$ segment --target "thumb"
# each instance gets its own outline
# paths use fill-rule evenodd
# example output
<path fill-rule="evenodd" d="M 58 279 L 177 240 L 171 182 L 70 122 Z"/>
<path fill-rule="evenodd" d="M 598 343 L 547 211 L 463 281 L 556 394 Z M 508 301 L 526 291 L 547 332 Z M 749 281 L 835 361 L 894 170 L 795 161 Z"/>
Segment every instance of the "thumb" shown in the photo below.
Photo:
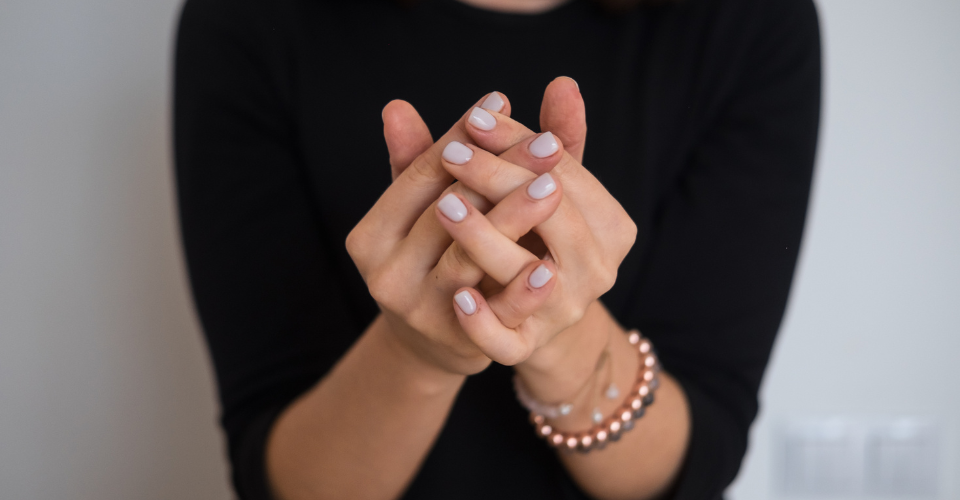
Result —
<path fill-rule="evenodd" d="M 384 136 L 388 150 L 393 180 L 395 180 L 411 162 L 425 151 L 434 143 L 428 128 L 413 106 L 404 100 L 393 100 L 386 105 L 381 113 L 384 125 Z"/>
<path fill-rule="evenodd" d="M 574 80 L 568 77 L 558 77 L 547 86 L 543 98 L 540 115 L 541 131 L 550 131 L 559 137 L 566 151 L 575 158 L 578 162 L 582 162 L 587 130 L 584 103 L 577 84 Z"/>

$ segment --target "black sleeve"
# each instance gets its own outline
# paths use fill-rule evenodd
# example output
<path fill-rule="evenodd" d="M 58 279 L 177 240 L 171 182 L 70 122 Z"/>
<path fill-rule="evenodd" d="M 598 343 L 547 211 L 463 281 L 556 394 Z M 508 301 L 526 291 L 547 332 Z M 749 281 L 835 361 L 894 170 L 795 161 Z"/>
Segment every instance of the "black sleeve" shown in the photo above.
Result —
<path fill-rule="evenodd" d="M 302 163 L 298 157 L 290 88 L 284 88 L 291 58 L 281 37 L 290 31 L 273 26 L 273 2 L 247 2 L 236 0 L 189 0 L 181 15 L 176 49 L 174 118 L 176 171 L 183 242 L 196 306 L 215 366 L 234 485 L 241 499 L 269 499 L 264 463 L 265 440 L 273 422 L 284 406 L 315 383 L 345 350 L 335 332 L 358 331 L 347 313 L 318 227 L 315 205 L 309 194 Z"/>
<path fill-rule="evenodd" d="M 715 35 L 728 40 L 743 37 L 742 50 L 719 65 L 700 86 L 713 89 L 732 88 L 722 99 L 710 103 L 718 110 L 695 143 L 673 188 L 660 201 L 645 252 L 628 324 L 638 325 L 654 341 L 666 369 L 680 381 L 689 400 L 693 423 L 690 447 L 674 498 L 686 500 L 718 499 L 736 476 L 746 451 L 749 428 L 758 411 L 757 393 L 784 311 L 799 249 L 811 183 L 819 123 L 821 65 L 818 20 L 812 0 L 745 2 L 751 6 L 716 24 Z M 744 34 L 743 24 L 753 27 Z"/>

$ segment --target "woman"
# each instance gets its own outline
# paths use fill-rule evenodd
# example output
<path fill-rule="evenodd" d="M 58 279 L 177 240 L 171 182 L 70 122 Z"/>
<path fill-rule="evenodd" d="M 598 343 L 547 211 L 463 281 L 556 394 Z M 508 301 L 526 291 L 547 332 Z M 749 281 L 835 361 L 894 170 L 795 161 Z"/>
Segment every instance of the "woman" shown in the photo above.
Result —
<path fill-rule="evenodd" d="M 820 62 L 816 14 L 810 0 L 697 0 L 611 10 L 587 1 L 427 0 L 404 6 L 388 1 L 250 0 L 189 0 L 181 18 L 176 65 L 176 154 L 182 225 L 194 295 L 215 363 L 235 485 L 241 498 L 719 498 L 737 473 L 756 408 L 757 390 L 786 301 L 803 227 L 818 125 Z M 637 328 L 651 341 L 662 364 L 654 405 L 647 397 L 633 427 L 602 447 L 573 440 L 586 453 L 555 451 L 536 434 L 577 436 L 611 422 L 646 369 L 626 330 Z M 544 421 L 534 428 L 514 392 L 514 376 L 523 403 Z M 450 126 L 435 143 L 428 127 Z M 541 135 L 523 126 L 540 122 Z M 385 173 L 388 156 L 395 180 Z"/>

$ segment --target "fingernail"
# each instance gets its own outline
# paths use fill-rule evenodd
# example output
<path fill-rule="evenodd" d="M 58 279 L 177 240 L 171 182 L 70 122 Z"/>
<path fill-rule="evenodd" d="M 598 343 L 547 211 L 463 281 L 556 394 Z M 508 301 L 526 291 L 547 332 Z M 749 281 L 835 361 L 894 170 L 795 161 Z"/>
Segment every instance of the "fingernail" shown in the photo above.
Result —
<path fill-rule="evenodd" d="M 539 289 L 549 282 L 549 281 L 553 276 L 553 274 L 545 265 L 541 264 L 531 274 L 528 280 L 530 285 L 534 288 Z"/>
<path fill-rule="evenodd" d="M 498 92 L 492 92 L 483 102 L 480 107 L 487 110 L 498 112 L 504 107 L 504 101 Z"/>
<path fill-rule="evenodd" d="M 438 206 L 439 209 L 446 217 L 455 222 L 460 222 L 467 216 L 467 208 L 459 198 L 451 193 L 445 196 L 439 201 Z"/>
<path fill-rule="evenodd" d="M 470 315 L 475 314 L 477 307 L 476 303 L 472 295 L 468 291 L 464 290 L 456 294 L 454 298 L 458 306 L 465 314 Z"/>
<path fill-rule="evenodd" d="M 461 165 L 471 160 L 472 159 L 473 151 L 465 145 L 456 141 L 450 141 L 444 149 L 441 156 L 447 161 L 454 164 Z"/>
<path fill-rule="evenodd" d="M 557 186 L 552 176 L 548 173 L 544 173 L 535 180 L 529 185 L 527 190 L 529 195 L 533 198 L 539 200 L 545 198 L 555 191 Z"/>
<path fill-rule="evenodd" d="M 545 132 L 529 144 L 529 149 L 532 155 L 538 158 L 546 158 L 558 151 L 559 146 L 554 135 L 550 132 Z"/>
<path fill-rule="evenodd" d="M 496 119 L 489 113 L 483 109 L 474 107 L 471 112 L 468 121 L 476 127 L 482 130 L 487 131 L 492 130 L 496 125 Z"/>

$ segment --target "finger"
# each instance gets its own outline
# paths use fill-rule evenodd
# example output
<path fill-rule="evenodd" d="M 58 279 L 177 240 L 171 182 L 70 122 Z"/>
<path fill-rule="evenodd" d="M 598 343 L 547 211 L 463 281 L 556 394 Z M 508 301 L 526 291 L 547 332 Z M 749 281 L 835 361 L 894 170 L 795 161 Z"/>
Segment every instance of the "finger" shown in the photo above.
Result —
<path fill-rule="evenodd" d="M 490 112 L 494 112 L 507 117 L 511 116 L 512 109 L 510 101 L 505 94 L 495 91 L 486 95 L 479 107 Z"/>
<path fill-rule="evenodd" d="M 550 130 L 561 139 L 567 151 L 573 158 L 582 163 L 587 131 L 584 102 L 577 83 L 569 77 L 558 77 L 549 84 L 545 90 L 541 108 L 540 119 L 541 130 Z"/>
<path fill-rule="evenodd" d="M 427 126 L 413 106 L 404 100 L 394 100 L 387 104 L 382 111 L 382 116 L 384 127 L 384 137 L 388 149 L 392 175 L 394 181 L 410 164 L 415 158 L 419 156 L 433 144 L 432 136 Z"/>
<path fill-rule="evenodd" d="M 592 218 L 588 221 L 577 204 L 565 192 L 562 197 L 558 191 L 561 184 L 552 172 L 530 181 L 531 172 L 477 149 L 477 159 L 486 154 L 487 158 L 474 166 L 480 167 L 486 163 L 486 167 L 463 169 L 470 178 L 460 180 L 497 205 L 485 216 L 472 213 L 469 207 L 465 208 L 464 222 L 453 222 L 450 217 L 437 217 L 467 257 L 449 250 L 439 259 L 442 264 L 447 258 L 464 268 L 466 263 L 473 262 L 497 282 L 504 286 L 511 281 L 521 267 L 537 256 L 521 245 L 509 246 L 505 241 L 513 242 L 534 228 L 559 266 L 596 272 L 603 271 L 606 263 L 597 261 L 594 257 L 601 255 L 594 233 L 609 234 L 625 231 L 618 223 L 622 208 L 605 190 L 596 197 L 591 207 Z M 531 187 L 552 182 L 556 184 L 557 191 L 545 197 L 546 201 L 554 201 L 557 205 L 539 206 L 534 211 L 528 206 L 534 198 L 528 190 L 518 188 L 525 185 Z M 502 190 L 508 189 L 518 183 L 518 187 L 502 198 Z M 473 285 L 473 281 L 465 281 L 453 285 Z M 463 277 L 474 277 L 467 272 L 462 271 Z M 528 212 L 528 218 L 517 217 Z M 527 180 L 525 184 L 520 182 L 525 176 Z"/>
<path fill-rule="evenodd" d="M 492 227 L 511 241 L 515 242 L 528 233 L 535 227 L 550 218 L 562 201 L 562 188 L 550 173 L 546 173 L 525 184 L 516 189 L 486 213 L 485 217 Z"/>
<path fill-rule="evenodd" d="M 466 130 L 473 142 L 481 148 L 494 154 L 498 155 L 522 141 L 536 134 L 527 127 L 509 117 L 510 104 L 505 95 L 497 92 L 489 95 L 487 100 L 496 97 L 504 102 L 502 110 L 498 112 L 495 108 L 498 102 L 493 102 L 471 110 L 467 121 Z"/>
<path fill-rule="evenodd" d="M 453 179 L 443 168 L 440 162 L 440 156 L 445 145 L 451 141 L 463 142 L 470 140 L 465 130 L 465 124 L 469 114 L 469 110 L 444 136 L 411 162 L 409 166 L 402 171 L 357 226 L 365 243 L 375 243 L 381 246 L 385 242 L 393 245 L 406 236 L 419 217 L 451 183 Z"/>
<path fill-rule="evenodd" d="M 501 155 L 497 156 L 476 146 L 452 143 L 445 149 L 442 161 L 443 167 L 454 177 L 495 204 L 499 202 L 520 186 L 536 177 L 536 172 L 546 172 L 552 170 L 563 158 L 563 144 L 559 141 L 550 132 L 530 137 L 511 147 Z"/>
<path fill-rule="evenodd" d="M 440 164 L 440 157 L 445 146 L 451 141 L 464 142 L 472 142 L 466 130 L 468 120 L 478 112 L 490 114 L 482 106 L 495 107 L 502 101 L 501 113 L 497 113 L 502 120 L 509 120 L 510 104 L 503 94 L 497 92 L 497 98 L 491 100 L 490 93 L 480 100 L 439 140 L 414 159 L 398 176 L 394 182 L 381 197 L 368 214 L 365 233 L 374 234 L 383 241 L 395 242 L 404 237 L 421 215 L 437 197 L 453 180 Z M 505 144 L 499 148 L 507 149 L 514 139 L 508 129 L 494 126 L 488 138 L 495 147 L 499 143 Z"/>
<path fill-rule="evenodd" d="M 590 269 L 594 265 L 591 261 L 595 260 L 596 256 L 601 255 L 595 240 L 592 228 L 588 225 L 579 208 L 570 200 L 568 196 L 564 196 L 552 216 L 536 227 L 536 232 L 542 239 L 548 250 L 547 255 L 551 257 L 561 269 Z"/>
<path fill-rule="evenodd" d="M 442 256 L 449 253 L 453 239 L 436 216 L 437 205 L 447 194 L 456 193 L 465 198 L 481 213 L 490 210 L 491 205 L 486 199 L 470 189 L 465 184 L 457 182 L 451 185 L 444 192 L 433 204 L 424 211 L 408 235 L 401 243 L 397 250 L 400 261 L 405 266 L 424 274 L 437 267 L 438 262 L 445 260 Z M 454 288 L 474 283 L 472 278 L 467 281 L 456 281 Z M 464 253 L 463 258 L 469 260 Z M 453 289 L 447 289 L 448 294 Z"/>
<path fill-rule="evenodd" d="M 437 218 L 421 216 L 410 230 L 409 234 L 404 243 L 405 250 L 411 258 L 410 265 L 431 269 L 442 257 L 450 243 L 449 234 L 439 226 Z M 503 156 L 535 165 L 534 170 L 549 171 L 562 157 L 562 146 L 549 133 L 531 137 L 512 147 Z M 448 166 L 455 166 L 459 169 L 476 170 L 480 172 L 494 171 L 503 160 L 482 149 L 456 141 L 450 141 L 444 149 L 442 155 L 442 162 Z M 489 202 L 464 183 L 457 183 L 445 192 L 455 191 L 466 196 L 483 214 L 490 208 Z M 519 184 L 532 180 L 529 172 L 514 165 L 510 165 L 508 170 L 522 175 Z M 510 230 L 509 222 L 511 217 L 505 216 L 503 230 Z M 525 231 L 514 236 L 507 235 L 514 241 L 530 230 L 531 225 Z M 522 226 L 523 218 L 512 220 L 516 224 Z M 497 194 L 498 202 L 506 196 Z M 456 286 L 463 286 L 464 282 L 456 282 Z M 478 156 L 477 160 L 473 160 L 474 155 Z M 452 256 L 459 258 L 460 254 Z"/>
<path fill-rule="evenodd" d="M 534 255 L 497 230 L 482 213 L 478 212 L 465 198 L 454 193 L 449 193 L 443 197 L 437 205 L 437 218 L 458 244 L 466 253 L 468 258 L 499 283 L 505 285 L 514 279 L 525 266 L 531 262 L 538 260 Z M 533 216 L 549 217 L 550 212 L 541 209 Z"/>
<path fill-rule="evenodd" d="M 491 309 L 505 327 L 510 328 L 516 328 L 533 314 L 541 308 L 553 289 L 556 275 L 556 267 L 552 262 L 544 261 L 538 261 L 531 264 L 499 293 L 491 297 L 487 301 Z"/>
<path fill-rule="evenodd" d="M 449 187 L 453 179 L 439 164 L 438 145 L 434 144 L 411 162 L 412 167 L 404 168 L 375 204 L 347 236 L 346 249 L 364 277 L 370 269 L 384 262 L 399 245 L 403 248 L 411 231 L 440 192 Z M 435 222 L 430 209 L 428 227 L 418 232 L 422 235 L 412 240 L 428 245 L 418 252 L 407 252 L 405 260 L 425 272 L 434 266 L 438 257 L 451 242 L 449 235 Z M 441 139 L 441 143 L 450 138 L 467 140 L 464 130 L 465 116 Z M 464 185 L 456 183 L 465 192 L 471 191 Z M 478 204 L 486 202 L 474 193 Z M 410 260 L 411 254 L 419 258 Z M 402 165 L 398 155 L 397 165 Z"/>
<path fill-rule="evenodd" d="M 591 268 L 595 265 L 584 261 L 583 255 L 600 255 L 596 253 L 584 254 L 587 248 L 596 249 L 594 232 L 603 235 L 629 234 L 629 228 L 621 227 L 619 221 L 625 220 L 622 207 L 593 175 L 568 154 L 562 152 L 563 145 L 558 142 L 558 150 L 551 158 L 560 158 L 551 174 L 558 184 L 563 184 L 569 188 L 561 199 L 560 204 L 552 216 L 536 227 L 536 232 L 543 240 L 550 252 L 560 261 L 570 264 L 576 263 Z M 539 160 L 531 151 L 535 143 L 545 137 L 546 133 L 517 145 L 498 157 L 473 146 L 461 145 L 468 154 L 452 162 L 447 154 L 442 164 L 452 175 L 491 202 L 499 205 L 506 196 L 535 175 L 531 171 L 503 159 L 512 158 L 528 162 Z M 590 207 L 588 220 L 579 207 Z M 465 242 L 459 241 L 469 255 L 473 255 Z M 501 285 L 506 282 L 491 274 Z M 490 274 L 487 266 L 478 262 Z M 455 234 L 453 239 L 460 240 Z"/>
<path fill-rule="evenodd" d="M 509 366 L 517 364 L 528 358 L 535 345 L 535 341 L 522 334 L 523 329 L 511 329 L 503 325 L 481 294 L 471 288 L 463 288 L 454 295 L 453 307 L 463 330 L 484 354 L 494 361 Z M 544 293 L 538 290 L 534 293 Z"/>
<path fill-rule="evenodd" d="M 447 294 L 460 287 L 477 285 L 485 275 L 501 285 L 509 283 L 508 276 L 512 272 L 492 266 L 503 266 L 494 257 L 506 258 L 507 253 L 518 259 L 512 266 L 518 270 L 534 254 L 521 251 L 524 247 L 515 243 L 535 226 L 550 217 L 562 199 L 562 190 L 548 173 L 515 191 L 487 213 L 486 221 L 478 220 L 479 229 L 464 226 L 442 213 L 433 219 L 443 227 L 444 234 L 453 235 L 471 231 L 481 231 L 485 233 L 472 235 L 473 239 L 487 239 L 490 247 L 502 245 L 507 249 L 487 249 L 488 254 L 482 254 L 476 261 L 464 246 L 471 238 L 449 245 L 440 257 L 431 275 L 433 284 L 440 293 Z M 454 208 L 467 210 L 467 204 L 462 205 Z"/>
<path fill-rule="evenodd" d="M 538 175 L 550 171 L 562 160 L 565 147 L 561 140 L 552 132 L 548 131 L 531 137 L 512 147 L 500 155 L 501 159 L 513 164 L 524 168 Z"/>
<path fill-rule="evenodd" d="M 624 244 L 616 243 L 612 247 L 629 249 L 635 236 L 635 227 L 620 205 L 595 178 L 568 154 L 564 154 L 560 162 L 549 175 L 559 184 L 568 186 L 572 183 L 560 182 L 560 172 L 573 181 L 574 187 L 580 188 L 576 199 L 569 194 L 573 189 L 564 192 L 555 211 L 544 221 L 535 225 L 535 231 L 547 248 L 547 255 L 552 255 L 560 269 L 575 269 L 587 276 L 597 276 L 597 288 L 607 290 L 615 279 L 615 265 L 599 257 L 611 254 L 598 244 L 598 240 L 608 242 L 630 241 Z M 454 170 L 456 165 L 446 161 L 444 165 L 465 183 L 497 206 L 487 214 L 488 221 L 499 221 L 499 205 L 504 203 L 503 192 L 534 175 L 530 171 L 477 149 L 474 158 L 464 164 L 473 167 Z M 469 257 L 500 284 L 506 284 L 507 269 L 493 269 L 494 263 L 480 262 L 490 250 L 472 248 L 471 243 L 448 226 L 444 225 Z M 589 207 L 585 214 L 581 207 Z M 504 210 L 504 214 L 516 213 Z"/>
<path fill-rule="evenodd" d="M 429 129 L 416 110 L 410 103 L 397 99 L 387 104 L 382 111 L 382 117 L 384 124 L 384 136 L 388 149 L 393 179 L 395 180 L 410 163 L 434 143 Z M 486 110 L 497 112 L 509 118 L 511 110 L 510 103 L 506 96 L 496 92 L 491 92 L 481 102 L 480 107 Z"/>
<path fill-rule="evenodd" d="M 565 151 L 565 144 L 549 131 L 526 139 L 510 148 L 498 157 L 475 146 L 457 143 L 450 143 L 444 152 L 442 165 L 452 176 L 493 203 L 496 204 L 519 186 L 535 177 L 537 171 L 550 171 L 557 180 L 568 187 L 566 195 L 578 203 L 594 204 L 599 200 L 618 205 L 598 179 Z M 449 150 L 463 151 L 452 155 Z"/>

